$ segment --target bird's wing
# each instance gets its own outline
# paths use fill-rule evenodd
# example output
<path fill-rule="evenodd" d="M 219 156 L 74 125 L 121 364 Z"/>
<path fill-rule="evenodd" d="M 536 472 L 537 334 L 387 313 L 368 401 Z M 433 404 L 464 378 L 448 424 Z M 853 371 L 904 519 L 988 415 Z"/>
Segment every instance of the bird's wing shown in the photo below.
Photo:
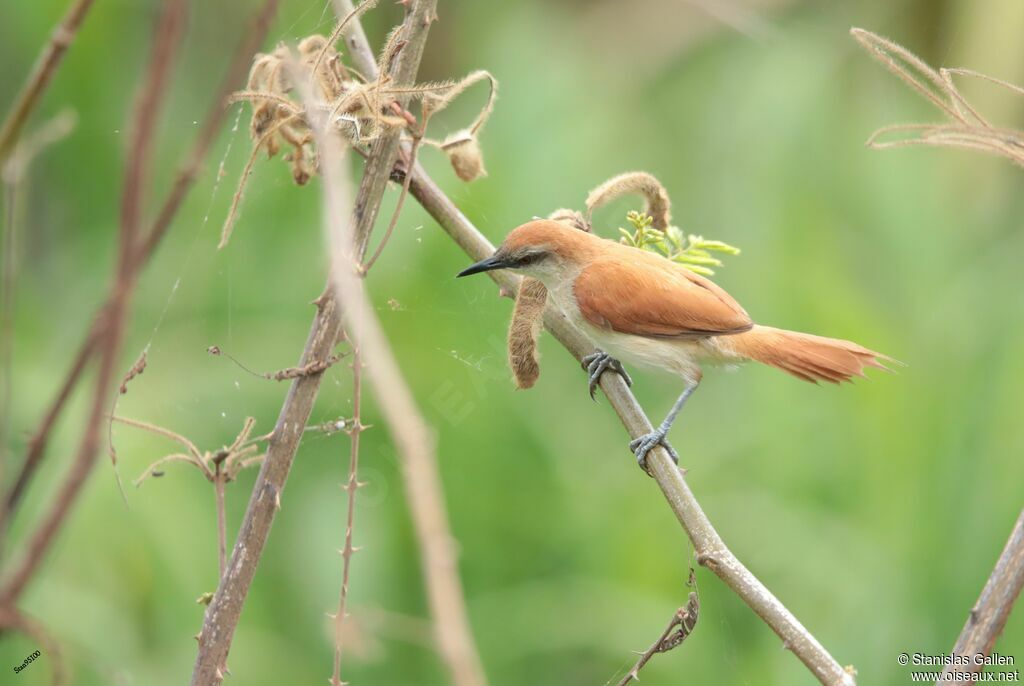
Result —
<path fill-rule="evenodd" d="M 591 263 L 578 275 L 574 283 L 574 291 L 582 316 L 596 327 L 639 336 L 691 338 L 739 333 L 750 329 L 754 325 L 746 312 L 729 294 L 709 280 L 663 258 L 643 255 L 625 261 L 606 259 Z"/>

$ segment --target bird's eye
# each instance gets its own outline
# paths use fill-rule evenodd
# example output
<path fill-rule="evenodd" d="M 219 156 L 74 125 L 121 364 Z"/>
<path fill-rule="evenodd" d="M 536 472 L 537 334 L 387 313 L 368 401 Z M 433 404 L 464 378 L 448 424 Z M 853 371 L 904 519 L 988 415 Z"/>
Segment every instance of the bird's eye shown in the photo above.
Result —
<path fill-rule="evenodd" d="M 516 261 L 516 266 L 521 267 L 528 266 L 536 263 L 543 259 L 547 254 L 546 252 L 539 251 L 528 253 Z"/>

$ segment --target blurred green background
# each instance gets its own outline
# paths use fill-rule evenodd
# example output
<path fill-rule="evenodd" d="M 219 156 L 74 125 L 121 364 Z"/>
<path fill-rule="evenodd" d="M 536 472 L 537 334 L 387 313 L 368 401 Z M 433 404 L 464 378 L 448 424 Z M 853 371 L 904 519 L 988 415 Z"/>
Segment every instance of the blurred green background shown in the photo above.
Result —
<path fill-rule="evenodd" d="M 517 224 L 560 207 L 580 207 L 588 190 L 614 173 L 645 168 L 666 183 L 682 228 L 742 247 L 716 277 L 759 322 L 855 340 L 908 363 L 901 371 L 842 388 L 809 386 L 767 367 L 711 372 L 671 434 L 698 498 L 730 546 L 843 664 L 855 664 L 863 684 L 909 684 L 897 653 L 949 651 L 1022 506 L 1024 340 L 1022 171 L 1003 160 L 966 152 L 918 148 L 877 153 L 862 144 L 877 126 L 938 119 L 938 114 L 867 56 L 847 34 L 855 25 L 898 39 L 934 65 L 965 66 L 1024 84 L 1024 5 L 1017 0 L 828 2 L 707 0 L 442 2 L 420 76 L 438 80 L 486 67 L 502 82 L 499 103 L 482 137 L 489 177 L 465 186 L 436 151 L 423 152 L 424 163 L 470 218 L 495 242 Z M 379 314 L 426 417 L 437 431 L 440 464 L 473 627 L 492 684 L 614 684 L 685 599 L 691 548 L 653 482 L 636 469 L 623 431 L 603 398 L 590 402 L 579 366 L 546 336 L 540 382 L 529 392 L 513 391 L 502 345 L 511 306 L 488 281 L 452 278 L 469 261 L 414 203 L 410 203 L 368 283 Z M 249 414 L 269 432 L 287 389 L 205 353 L 215 344 L 258 371 L 295 365 L 325 276 L 318 181 L 296 188 L 280 159 L 257 165 L 229 248 L 214 247 L 248 148 L 246 107 L 237 134 L 227 125 L 195 189 L 138 288 L 122 367 L 149 345 L 149 366 L 120 403 L 119 413 L 179 430 L 208 450 L 229 442 Z M 22 605 L 58 638 L 77 684 L 158 685 L 184 683 L 191 671 L 203 609 L 194 599 L 217 584 L 213 488 L 195 471 L 178 465 L 136 491 L 129 482 L 173 445 L 135 429 L 114 427 L 127 508 L 105 456 Z M 18 195 L 12 434 L 7 449 L 15 465 L 108 283 L 114 251 L 125 125 L 158 3 L 101 0 L 87 19 L 32 126 L 69 107 L 80 116 L 76 131 L 37 160 Z M 332 671 L 329 620 L 340 585 L 348 438 L 313 434 L 301 447 L 228 660 L 235 684 L 322 684 Z M 396 457 L 372 397 L 368 401 L 358 504 L 351 592 L 360 639 L 345 658 L 343 674 L 353 684 L 439 684 L 447 677 L 426 639 L 426 600 Z M 762 622 L 707 570 L 698 569 L 702 616 L 685 645 L 650 662 L 644 684 L 810 684 L 814 680 Z M 159 139 L 157 183 L 149 190 L 150 208 L 162 197 L 257 0 L 192 3 L 187 39 Z M 0 102 L 7 108 L 66 1 L 40 0 L 0 5 Z M 71 405 L 3 552 L 7 563 L 21 555 L 23 538 L 70 460 L 87 406 L 83 394 Z M 331 29 L 331 11 L 322 0 L 285 0 L 270 36 L 288 41 Z M 1024 98 L 971 82 L 964 89 L 997 123 L 1024 126 Z M 346 365 L 328 372 L 312 422 L 348 416 L 351 379 Z M 674 378 L 639 372 L 634 389 L 652 417 L 661 419 L 680 387 Z M 433 121 L 437 136 L 461 126 L 484 99 L 482 88 Z M 996 649 L 1024 661 L 1024 610 L 1018 608 Z M 255 471 L 228 487 L 229 533 L 240 523 Z M 38 646 L 22 636 L 0 641 L 0 670 L 9 670 Z M 401 10 L 386 1 L 365 22 L 376 45 Z M 3 684 L 47 682 L 53 656 L 47 655 Z M 607 237 L 635 204 L 620 202 L 596 216 Z M 223 156 L 227 174 L 217 187 L 214 174 Z"/>

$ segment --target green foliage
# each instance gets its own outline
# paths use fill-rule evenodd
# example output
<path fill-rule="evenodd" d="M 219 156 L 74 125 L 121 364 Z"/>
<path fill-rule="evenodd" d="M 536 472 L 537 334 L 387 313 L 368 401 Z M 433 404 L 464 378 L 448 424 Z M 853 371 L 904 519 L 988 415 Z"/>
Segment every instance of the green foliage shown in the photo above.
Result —
<path fill-rule="evenodd" d="M 712 267 L 722 267 L 724 262 L 712 255 L 713 252 L 735 255 L 740 254 L 740 249 L 724 242 L 715 240 L 709 240 L 697 235 L 685 235 L 678 226 L 670 226 L 664 231 L 652 227 L 653 219 L 644 212 L 630 211 L 627 215 L 627 220 L 633 227 L 633 232 L 619 227 L 620 243 L 658 253 L 700 275 L 709 276 L 714 274 Z"/>

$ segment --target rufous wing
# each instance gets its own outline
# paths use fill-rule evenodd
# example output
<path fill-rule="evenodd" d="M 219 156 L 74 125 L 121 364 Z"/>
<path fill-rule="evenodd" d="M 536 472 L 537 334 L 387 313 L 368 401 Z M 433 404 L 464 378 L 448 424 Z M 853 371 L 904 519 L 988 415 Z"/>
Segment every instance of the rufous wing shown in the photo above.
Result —
<path fill-rule="evenodd" d="M 582 316 L 590 323 L 597 327 L 640 336 L 692 338 L 739 333 L 750 329 L 754 324 L 741 306 L 722 289 L 709 280 L 663 258 L 641 253 L 628 261 L 600 260 L 591 263 L 579 274 L 574 283 L 574 290 Z"/>

